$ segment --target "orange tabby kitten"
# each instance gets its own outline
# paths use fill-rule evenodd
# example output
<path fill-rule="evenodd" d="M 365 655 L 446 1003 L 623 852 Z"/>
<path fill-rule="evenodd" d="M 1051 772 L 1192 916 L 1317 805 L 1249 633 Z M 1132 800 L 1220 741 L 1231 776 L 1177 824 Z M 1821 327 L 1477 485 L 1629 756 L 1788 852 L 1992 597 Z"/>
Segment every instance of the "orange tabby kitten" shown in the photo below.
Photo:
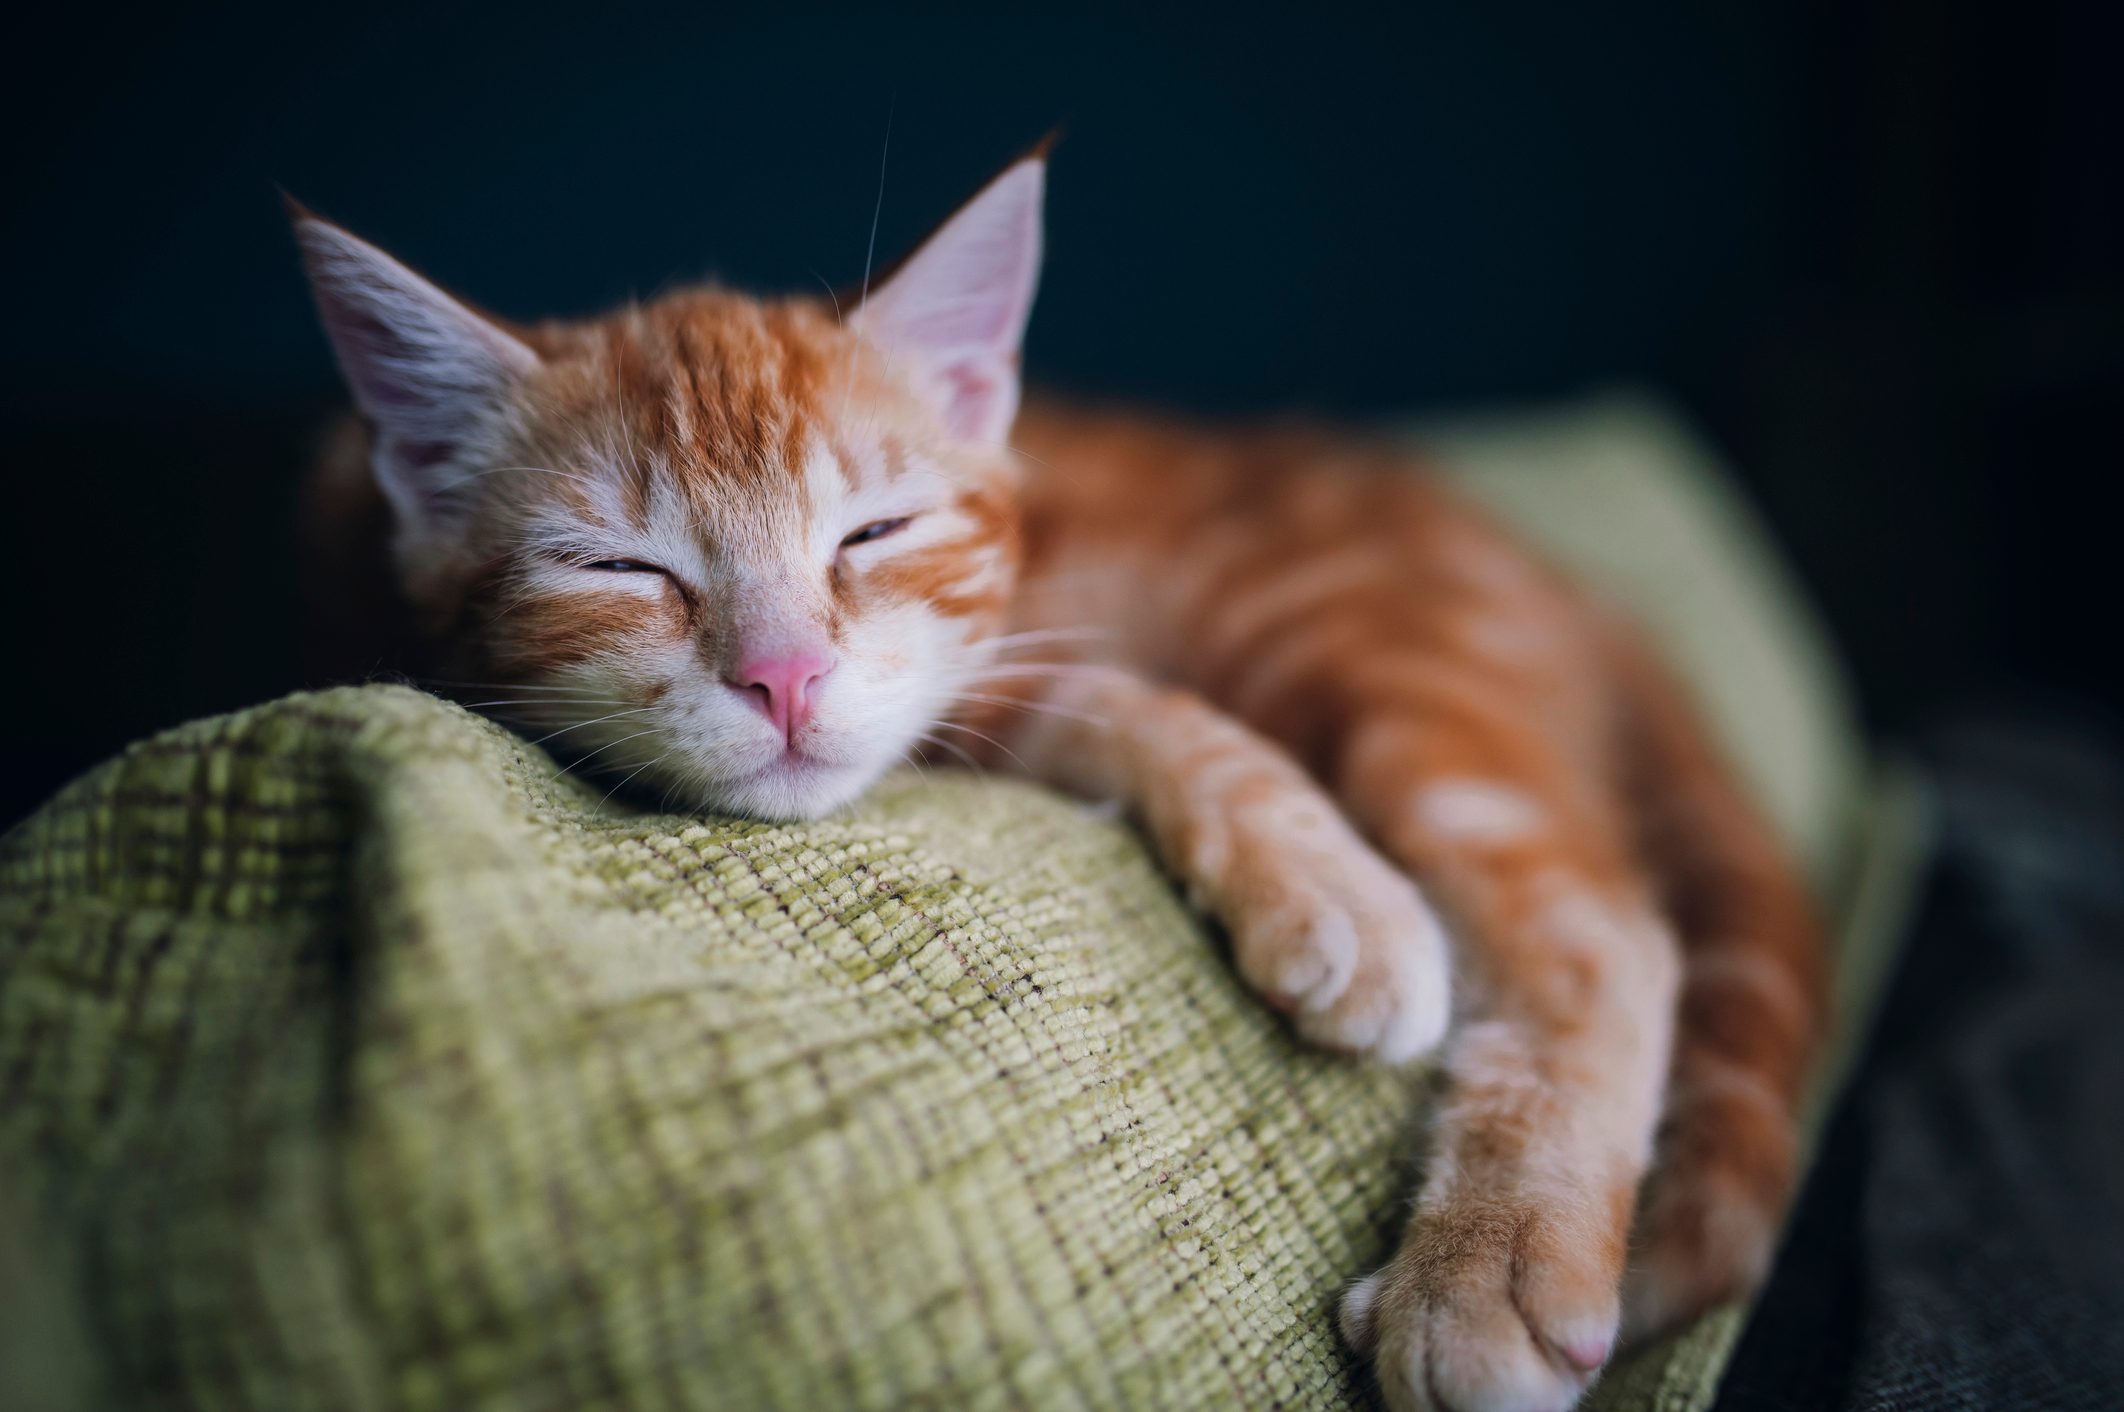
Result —
<path fill-rule="evenodd" d="M 1045 161 L 1034 155 L 997 177 L 845 318 L 827 302 L 687 289 L 597 320 L 518 327 L 473 311 L 347 232 L 298 210 L 295 223 L 326 327 L 363 417 L 321 472 L 333 565 L 387 531 L 393 593 L 438 673 L 505 686 L 486 707 L 559 740 L 588 767 L 679 807 L 803 819 L 841 806 L 923 742 L 1128 806 L 1171 871 L 1227 929 L 1243 976 L 1313 1041 L 1397 1063 L 1444 1045 L 1445 1090 L 1421 1191 L 1398 1254 L 1343 1297 L 1342 1322 L 1396 1408 L 1567 1408 L 1615 1347 L 1749 1289 L 1762 1277 L 1794 1172 L 1794 1108 L 1819 1024 L 1824 969 L 1804 892 L 1673 685 L 1624 626 L 1386 449 L 1291 429 L 1218 432 L 1073 408 L 1019 407 L 1018 347 L 1034 294 Z"/>

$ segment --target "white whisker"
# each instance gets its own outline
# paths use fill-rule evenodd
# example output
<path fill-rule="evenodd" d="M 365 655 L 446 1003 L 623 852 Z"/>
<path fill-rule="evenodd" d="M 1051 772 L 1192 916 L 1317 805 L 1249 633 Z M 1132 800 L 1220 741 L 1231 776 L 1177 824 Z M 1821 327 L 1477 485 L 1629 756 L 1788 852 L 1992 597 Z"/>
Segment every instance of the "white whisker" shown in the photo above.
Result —
<path fill-rule="evenodd" d="M 888 116 L 881 148 L 879 175 L 859 297 L 854 313 L 859 316 L 868 301 L 878 231 L 881 219 L 891 135 L 896 106 L 896 93 L 888 108 Z M 844 395 L 840 420 L 847 421 L 848 401 L 853 397 L 854 380 L 853 373 L 858 341 L 851 338 L 846 366 L 843 371 Z"/>
<path fill-rule="evenodd" d="M 549 733 L 529 742 L 533 745 L 539 745 L 561 734 L 627 716 L 638 716 L 654 709 L 650 707 L 636 707 L 621 710 L 599 717 L 564 725 Z"/>
<path fill-rule="evenodd" d="M 653 728 L 622 737 L 594 750 L 570 763 L 559 772 L 564 775 L 587 763 L 596 756 L 634 739 L 657 733 L 657 728 Z"/>
<path fill-rule="evenodd" d="M 952 752 L 971 770 L 978 774 L 985 774 L 986 770 L 973 756 L 955 743 L 941 738 L 925 731 L 920 734 L 918 740 Z"/>
<path fill-rule="evenodd" d="M 630 772 L 609 790 L 600 800 L 597 807 L 600 813 L 616 793 L 635 777 L 652 766 L 660 764 L 669 757 L 670 752 L 668 749 L 651 760 L 643 763 Z"/>
<path fill-rule="evenodd" d="M 1080 680 L 1111 680 L 1120 674 L 1116 668 L 1094 663 L 1003 663 L 991 667 L 974 669 L 967 677 L 968 682 L 985 682 L 993 679 L 1042 678 L 1059 681 Z"/>
<path fill-rule="evenodd" d="M 576 686 L 559 683 L 546 683 L 527 681 L 478 681 L 456 680 L 430 677 L 421 679 L 423 683 L 429 685 L 496 690 L 583 694 L 601 689 L 587 686 Z"/>
<path fill-rule="evenodd" d="M 626 704 L 618 698 L 594 699 L 575 697 L 522 697 L 480 702 L 462 703 L 467 709 L 483 709 L 507 706 L 526 705 L 549 707 L 581 707 L 618 706 Z"/>
<path fill-rule="evenodd" d="M 985 651 L 1048 642 L 1093 640 L 1111 635 L 1111 629 L 1088 626 L 1028 630 L 980 639 L 968 646 L 972 649 Z"/>
<path fill-rule="evenodd" d="M 993 746 L 1011 758 L 1028 775 L 1034 773 L 1022 758 L 996 738 L 962 723 L 946 720 L 939 720 L 933 723 L 936 727 L 961 731 Z"/>
<path fill-rule="evenodd" d="M 824 287 L 834 308 L 837 322 L 844 322 L 837 293 L 823 275 L 814 269 L 810 271 L 815 279 Z"/>
<path fill-rule="evenodd" d="M 950 699 L 1008 707 L 1028 712 L 1046 714 L 1107 728 L 1113 723 L 1107 719 L 1035 698 L 1017 698 L 978 693 L 959 692 L 951 695 Z"/>
<path fill-rule="evenodd" d="M 888 108 L 888 117 L 881 149 L 878 186 L 867 248 L 863 280 L 857 309 L 859 313 L 868 299 L 877 235 L 880 223 L 892 129 L 896 108 L 896 94 Z"/>

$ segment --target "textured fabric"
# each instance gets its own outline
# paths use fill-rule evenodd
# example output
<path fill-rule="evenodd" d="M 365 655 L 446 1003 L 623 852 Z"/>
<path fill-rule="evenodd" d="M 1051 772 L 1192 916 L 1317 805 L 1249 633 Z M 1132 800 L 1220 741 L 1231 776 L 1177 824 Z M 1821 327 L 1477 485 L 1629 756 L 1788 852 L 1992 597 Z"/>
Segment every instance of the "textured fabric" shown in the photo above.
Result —
<path fill-rule="evenodd" d="M 853 820 L 795 830 L 612 816 L 502 731 L 411 690 L 369 687 L 291 701 L 186 728 L 142 747 L 50 806 L 6 849 L 8 980 L 1 1020 L 9 1155 L 40 1205 L 77 1220 L 123 1406 L 159 1406 L 143 1389 L 188 1385 L 169 1405 L 230 1401 L 263 1408 L 651 1405 L 664 1397 L 739 1407 L 896 1406 L 926 1398 L 986 1406 L 1335 1400 L 1352 1388 L 1325 1315 L 1336 1285 L 1388 1239 L 1413 1110 L 1401 1081 L 1297 1050 L 1237 985 L 1127 831 L 1031 790 L 955 777 L 894 781 Z"/>
<path fill-rule="evenodd" d="M 844 817 L 799 828 L 633 814 L 496 727 L 406 688 L 369 687 L 294 698 L 158 736 L 76 784 L 0 843 L 0 1262 L 0 1287 L 43 1289 L 52 1331 L 0 1349 L 27 1405 L 361 1409 L 1364 1406 L 1372 1394 L 1331 1329 L 1337 1287 L 1385 1257 L 1403 1219 L 1424 1082 L 1307 1052 L 1232 977 L 1225 956 L 1125 828 L 1032 787 L 947 774 L 895 776 Z M 1702 1407 L 1740 1322 L 1730 1309 L 1610 1370 L 1593 1405 Z M 1794 843 L 1843 878 L 1892 876 L 1897 851 L 1843 845 L 1857 785 L 1827 767 Z M 1834 762 L 1847 743 L 1807 739 L 1808 760 Z"/>

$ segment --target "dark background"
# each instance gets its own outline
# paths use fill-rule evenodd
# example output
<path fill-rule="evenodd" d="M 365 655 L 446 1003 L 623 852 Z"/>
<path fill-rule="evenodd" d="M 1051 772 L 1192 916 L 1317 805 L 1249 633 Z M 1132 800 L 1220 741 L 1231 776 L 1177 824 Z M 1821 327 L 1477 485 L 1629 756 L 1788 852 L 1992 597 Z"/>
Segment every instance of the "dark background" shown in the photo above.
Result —
<path fill-rule="evenodd" d="M 1856 664 L 1874 725 L 1902 735 L 1948 702 L 2036 693 L 2098 715 L 2118 699 L 2114 522 L 2105 509 L 2124 394 L 2124 222 L 2114 6 L 1728 3 L 1428 7 L 1360 22 L 1229 6 L 1187 17 L 885 19 L 605 6 L 575 24 L 502 5 L 101 10 L 17 46 L 5 113 L 11 189 L 1 238 L 10 671 L 0 824 L 129 739 L 195 715 L 265 699 L 295 682 L 299 627 L 289 510 L 315 424 L 339 397 L 279 209 L 281 186 L 456 289 L 509 315 L 581 312 L 710 272 L 755 287 L 798 290 L 860 277 L 890 120 L 879 254 L 897 253 L 1003 160 L 1058 121 L 1068 129 L 1051 183 L 1051 259 L 1028 350 L 1035 377 L 1074 388 L 1215 411 L 1305 408 L 1356 417 L 1545 399 L 1632 380 L 1675 396 L 1739 465 Z"/>
<path fill-rule="evenodd" d="M 1356 419 L 1548 400 L 1630 382 L 1671 396 L 1737 465 L 1846 649 L 1873 730 L 1928 760 L 1945 822 L 1939 864 L 1875 1048 L 1849 1095 L 1725 1395 L 1729 1408 L 2107 1406 L 2124 1371 L 2124 1209 L 2114 1153 L 2094 1140 L 2114 1126 L 2117 1006 L 2124 1003 L 2124 800 L 2116 494 L 2124 387 L 2124 6 L 1723 0 L 1719 3 L 1428 6 L 1362 22 L 1231 4 L 1193 15 L 1011 19 L 938 10 L 919 20 L 593 6 L 575 23 L 504 5 L 99 9 L 12 43 L 0 110 L 9 192 L 0 234 L 6 714 L 0 730 L 0 828 L 128 739 L 296 685 L 301 617 L 290 516 L 309 443 L 339 396 L 279 208 L 280 186 L 477 301 L 515 316 L 581 312 L 710 272 L 747 285 L 800 291 L 861 276 L 889 125 L 878 256 L 897 253 L 1000 163 L 1059 121 L 1047 273 L 1028 353 L 1037 380 L 1215 413 L 1305 408 Z"/>

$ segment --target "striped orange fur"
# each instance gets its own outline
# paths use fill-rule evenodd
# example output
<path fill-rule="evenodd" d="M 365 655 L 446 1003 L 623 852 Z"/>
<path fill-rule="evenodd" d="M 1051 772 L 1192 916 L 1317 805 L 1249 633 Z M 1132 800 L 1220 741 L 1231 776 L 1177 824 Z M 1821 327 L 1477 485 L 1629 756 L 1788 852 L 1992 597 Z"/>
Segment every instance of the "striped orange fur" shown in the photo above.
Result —
<path fill-rule="evenodd" d="M 1342 1324 L 1399 1408 L 1566 1408 L 1625 1337 L 1662 1329 L 1761 1280 L 1793 1180 L 1795 1108 L 1821 1026 L 1824 966 L 1806 894 L 1675 686 L 1627 625 L 1387 448 L 1297 425 L 1217 429 L 1052 402 L 1018 408 L 1017 355 L 1037 267 L 1043 157 L 1011 166 L 845 317 L 828 303 L 688 289 L 595 321 L 517 328 L 476 312 L 333 225 L 295 213 L 320 307 L 364 419 L 324 457 L 313 495 L 314 560 L 343 616 L 407 638 L 431 670 L 616 784 L 679 806 L 803 818 L 841 805 L 910 751 L 938 751 L 1127 804 L 1176 880 L 1227 929 L 1239 971 L 1313 1041 L 1397 1063 L 1441 1047 L 1447 1084 L 1403 1244 L 1343 1299 Z"/>

